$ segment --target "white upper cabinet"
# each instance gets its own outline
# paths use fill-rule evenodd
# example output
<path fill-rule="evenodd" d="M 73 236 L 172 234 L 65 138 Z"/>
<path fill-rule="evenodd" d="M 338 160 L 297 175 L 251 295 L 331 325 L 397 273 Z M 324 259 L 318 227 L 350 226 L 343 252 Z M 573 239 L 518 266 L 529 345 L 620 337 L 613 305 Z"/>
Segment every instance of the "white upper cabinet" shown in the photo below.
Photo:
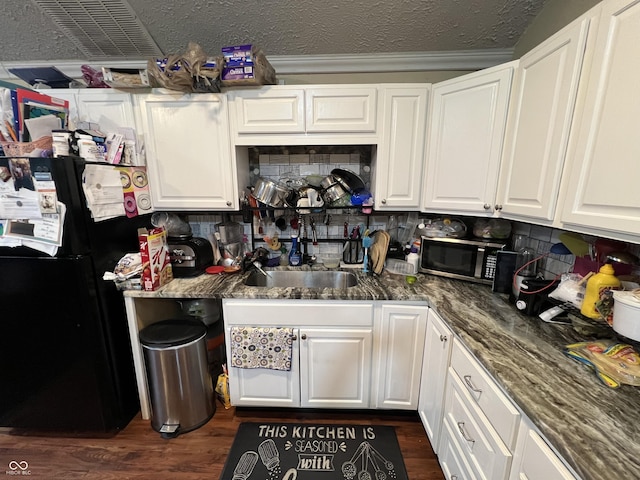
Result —
<path fill-rule="evenodd" d="M 586 227 L 594 231 L 615 231 L 621 239 L 640 234 L 640 136 L 637 131 L 640 120 L 640 97 L 638 93 L 640 66 L 640 0 L 607 0 L 601 3 L 602 9 L 592 56 L 585 59 L 584 91 L 581 86 L 577 109 L 577 131 L 570 143 L 568 156 L 570 167 L 565 200 L 560 219 L 566 227 L 582 230 Z"/>
<path fill-rule="evenodd" d="M 343 86 L 339 87 L 331 86 L 308 87 L 305 92 L 307 127 L 307 132 L 323 132 L 327 133 L 342 132 L 355 132 L 376 133 L 377 114 L 376 110 L 377 90 L 376 86 L 359 86 L 355 87 Z"/>
<path fill-rule="evenodd" d="M 466 214 L 493 214 L 494 209 L 498 174 L 502 150 L 512 76 L 516 61 L 504 64 L 433 85 L 429 121 L 429 130 L 423 191 L 422 210 L 426 212 L 436 212 Z"/>
<path fill-rule="evenodd" d="M 587 36 L 594 14 L 583 16 L 522 57 L 516 70 L 513 83 L 497 201 L 498 208 L 505 217 L 526 220 L 530 218 L 551 223 L 554 218 L 581 70 Z"/>
<path fill-rule="evenodd" d="M 135 109 L 132 94 L 113 89 L 82 88 L 84 89 L 56 89 L 46 90 L 46 94 L 54 97 L 69 100 L 69 113 L 75 127 L 78 122 L 90 122 L 98 125 L 103 133 L 113 132 L 119 128 L 131 128 L 136 129 Z"/>
<path fill-rule="evenodd" d="M 235 145 L 302 145 L 377 144 L 377 102 L 378 88 L 374 85 L 316 85 L 299 87 L 279 86 L 271 86 L 229 91 L 229 96 L 231 107 L 231 134 Z"/>
<path fill-rule="evenodd" d="M 376 210 L 394 209 L 419 210 L 422 173 L 422 165 L 424 160 L 427 120 L 428 97 L 431 85 L 423 84 L 415 85 L 407 84 L 405 85 L 382 85 L 380 93 L 379 114 L 381 121 L 381 128 L 375 163 L 373 190 Z"/>
<path fill-rule="evenodd" d="M 290 134 L 305 133 L 304 89 L 298 88 L 265 88 L 257 89 L 233 91 L 229 93 L 231 101 L 231 117 L 235 127 L 235 134 L 262 134 L 285 133 Z"/>
<path fill-rule="evenodd" d="M 230 148 L 226 96 L 217 94 L 162 95 L 151 94 L 142 96 L 139 101 L 144 128 L 149 180 L 154 207 L 159 210 L 235 210 L 239 209 L 238 176 L 235 159 Z M 248 165 L 241 170 L 246 170 L 248 176 Z"/>

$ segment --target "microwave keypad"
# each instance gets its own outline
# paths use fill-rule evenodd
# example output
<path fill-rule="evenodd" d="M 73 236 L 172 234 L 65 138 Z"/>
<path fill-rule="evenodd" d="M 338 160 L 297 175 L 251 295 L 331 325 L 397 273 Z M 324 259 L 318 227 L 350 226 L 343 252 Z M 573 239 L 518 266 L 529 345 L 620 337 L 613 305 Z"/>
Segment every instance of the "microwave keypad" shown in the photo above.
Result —
<path fill-rule="evenodd" d="M 495 273 L 497 260 L 497 255 L 489 255 L 487 258 L 485 267 L 484 278 L 488 279 L 492 279 L 495 277 Z"/>

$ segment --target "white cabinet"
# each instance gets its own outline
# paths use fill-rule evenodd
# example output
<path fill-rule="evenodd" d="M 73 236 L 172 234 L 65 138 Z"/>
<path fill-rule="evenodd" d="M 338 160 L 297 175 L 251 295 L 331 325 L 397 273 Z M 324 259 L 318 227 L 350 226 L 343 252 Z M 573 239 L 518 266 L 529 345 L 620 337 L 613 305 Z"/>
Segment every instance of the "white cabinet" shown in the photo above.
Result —
<path fill-rule="evenodd" d="M 607 0 L 601 3 L 602 10 L 594 46 L 585 59 L 584 91 L 581 87 L 576 109 L 577 121 L 577 131 L 570 143 L 568 156 L 570 163 L 567 190 L 561 217 L 564 226 L 580 230 L 613 231 L 622 239 L 632 235 L 640 235 L 640 138 L 637 131 L 640 120 L 640 99 L 637 80 L 640 73 L 640 64 L 637 60 L 640 55 L 640 0 Z"/>
<path fill-rule="evenodd" d="M 376 144 L 378 119 L 377 104 L 378 88 L 371 85 L 314 85 L 305 87 L 272 86 L 231 91 L 229 95 L 231 106 L 231 133 L 235 145 L 290 145 L 313 144 L 321 145 L 342 144 Z"/>
<path fill-rule="evenodd" d="M 231 111 L 231 121 L 234 126 L 233 131 L 238 136 L 249 134 L 299 134 L 305 132 L 305 115 L 304 90 L 300 88 L 279 88 L 271 87 L 265 88 L 233 91 L 229 92 Z"/>
<path fill-rule="evenodd" d="M 112 89 L 97 89 L 86 88 L 82 89 L 55 89 L 47 90 L 46 94 L 57 98 L 61 98 L 69 101 L 70 118 L 75 122 L 89 122 L 97 124 L 103 133 L 112 132 L 119 128 L 129 128 L 136 129 L 134 98 L 130 93 Z"/>
<path fill-rule="evenodd" d="M 518 435 L 518 443 L 514 454 L 510 480 L 575 480 L 576 478 L 533 427 L 528 419 L 523 418 Z"/>
<path fill-rule="evenodd" d="M 448 372 L 444 412 L 444 423 L 448 429 L 449 434 L 453 434 L 463 458 L 458 462 L 468 464 L 474 477 L 495 480 L 508 478 L 520 417 L 519 412 L 475 359 L 458 340 L 454 339 L 452 348 L 451 365 Z"/>
<path fill-rule="evenodd" d="M 373 326 L 373 306 L 369 303 L 330 301 L 272 300 L 228 300 L 223 301 L 227 357 L 229 361 L 229 384 L 232 405 L 240 406 L 304 407 L 313 408 L 370 408 L 371 363 Z M 290 371 L 238 368 L 231 364 L 233 343 L 230 335 L 232 326 L 254 326 L 289 327 L 293 328 L 292 366 Z"/>
<path fill-rule="evenodd" d="M 369 408 L 370 402 L 372 327 L 358 328 L 300 328 L 300 336 L 301 406 L 312 408 Z"/>
<path fill-rule="evenodd" d="M 516 61 L 501 65 L 433 85 L 429 119 L 429 130 L 423 191 L 422 210 L 426 212 L 441 212 L 449 214 L 492 214 L 494 210 L 497 182 L 505 128 L 512 75 Z"/>
<path fill-rule="evenodd" d="M 237 159 L 230 147 L 226 96 L 217 94 L 192 94 L 188 95 L 151 94 L 140 97 L 139 102 L 144 129 L 150 190 L 155 210 L 239 210 L 238 175 L 248 175 L 248 164 Z"/>
<path fill-rule="evenodd" d="M 379 115 L 381 122 L 380 138 L 376 153 L 373 188 L 376 210 L 394 209 L 419 210 L 421 183 L 426 141 L 428 99 L 430 86 L 426 84 L 415 85 L 407 84 L 405 85 L 382 85 L 380 90 Z"/>
<path fill-rule="evenodd" d="M 585 45 L 594 14 L 590 13 L 575 21 L 521 58 L 515 73 L 510 103 L 497 204 L 504 217 L 527 220 L 531 218 L 550 223 L 554 220 L 556 207 L 584 54 Z"/>
<path fill-rule="evenodd" d="M 428 307 L 397 304 L 383 304 L 376 310 L 379 314 L 380 328 L 375 330 L 378 346 L 375 357 L 378 364 L 377 373 L 377 391 L 375 407 L 380 408 L 416 410 L 418 402 L 427 317 Z"/>
<path fill-rule="evenodd" d="M 442 424 L 445 382 L 453 343 L 453 335 L 451 331 L 433 309 L 429 309 L 427 323 L 418 406 L 418 412 L 435 454 L 439 454 L 440 430 Z"/>

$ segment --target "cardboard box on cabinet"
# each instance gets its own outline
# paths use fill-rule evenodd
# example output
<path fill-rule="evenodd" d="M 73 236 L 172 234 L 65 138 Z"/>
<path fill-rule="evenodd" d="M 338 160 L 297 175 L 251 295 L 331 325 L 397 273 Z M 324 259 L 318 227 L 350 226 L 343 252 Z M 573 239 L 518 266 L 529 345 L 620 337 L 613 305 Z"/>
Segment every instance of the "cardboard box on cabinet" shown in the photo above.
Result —
<path fill-rule="evenodd" d="M 172 267 L 170 260 L 170 252 L 167 239 L 167 233 L 165 229 L 161 227 L 148 230 L 144 228 L 138 229 L 138 237 L 142 264 L 143 268 L 141 280 L 144 291 L 152 291 L 156 290 L 170 282 L 173 278 Z"/>

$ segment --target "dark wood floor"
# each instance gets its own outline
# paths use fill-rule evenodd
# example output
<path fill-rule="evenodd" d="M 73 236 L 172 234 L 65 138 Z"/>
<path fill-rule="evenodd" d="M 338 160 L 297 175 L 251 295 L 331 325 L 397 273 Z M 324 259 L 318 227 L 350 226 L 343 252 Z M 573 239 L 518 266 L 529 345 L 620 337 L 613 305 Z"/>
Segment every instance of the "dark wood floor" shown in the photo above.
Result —
<path fill-rule="evenodd" d="M 110 438 L 98 439 L 17 435 L 6 428 L 0 430 L 0 476 L 3 469 L 10 479 L 9 462 L 27 462 L 31 479 L 91 479 L 108 480 L 137 479 L 218 480 L 239 424 L 244 421 L 283 421 L 390 425 L 394 425 L 410 480 L 442 480 L 444 477 L 417 415 L 411 414 L 347 412 L 343 411 L 323 413 L 293 410 L 224 409 L 218 402 L 216 414 L 205 426 L 171 440 L 162 439 L 159 434 L 151 429 L 149 421 L 143 420 L 139 415 L 122 431 Z"/>

